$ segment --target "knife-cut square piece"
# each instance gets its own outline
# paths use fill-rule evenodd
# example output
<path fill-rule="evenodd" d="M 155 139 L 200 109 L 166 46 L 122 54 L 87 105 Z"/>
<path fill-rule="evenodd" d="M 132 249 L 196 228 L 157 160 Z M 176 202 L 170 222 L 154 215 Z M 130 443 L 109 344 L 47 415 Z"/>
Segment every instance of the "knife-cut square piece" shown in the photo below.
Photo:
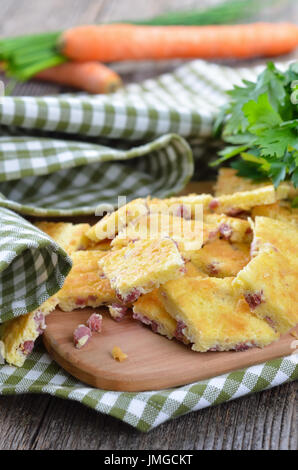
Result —
<path fill-rule="evenodd" d="M 274 219 L 278 220 L 282 222 L 292 223 L 298 227 L 298 209 L 291 207 L 290 203 L 287 204 L 283 201 L 283 205 L 279 202 L 275 202 L 277 203 L 267 205 L 257 206 L 252 210 L 251 214 L 253 218 L 260 216 L 268 217 Z"/>
<path fill-rule="evenodd" d="M 176 243 L 169 238 L 141 240 L 130 243 L 126 246 L 118 250 L 109 252 L 98 262 L 101 268 L 115 290 L 118 297 L 122 302 L 127 303 L 135 301 L 140 295 L 151 291 L 169 280 L 174 279 L 183 275 L 185 271 L 184 261 L 179 252 Z"/>
<path fill-rule="evenodd" d="M 232 282 L 233 278 L 218 279 L 214 278 L 188 278 L 184 277 L 170 282 L 160 287 L 161 299 L 168 313 L 179 322 L 181 331 L 192 344 L 192 349 L 199 352 L 232 350 L 241 351 L 255 346 L 262 347 L 276 340 L 279 336 L 265 321 L 261 320 L 252 314 L 243 298 L 233 293 Z"/>
<path fill-rule="evenodd" d="M 269 185 L 264 187 L 250 191 L 246 191 L 230 194 L 223 195 L 213 199 L 209 204 L 208 209 L 213 213 L 223 213 L 227 215 L 232 216 L 242 217 L 251 210 L 255 206 L 267 204 L 271 204 L 276 202 L 276 196 L 274 188 L 272 185 Z"/>
<path fill-rule="evenodd" d="M 148 207 L 145 199 L 136 199 L 121 207 L 117 210 L 111 213 L 106 214 L 102 219 L 93 226 L 90 229 L 87 233 L 87 237 L 94 242 L 98 242 L 107 239 L 112 239 L 133 220 L 138 217 L 147 213 L 148 213 Z"/>
<path fill-rule="evenodd" d="M 140 217 L 126 227 L 111 243 L 114 248 L 127 245 L 130 241 L 155 239 L 169 237 L 173 239 L 178 245 L 179 250 L 184 252 L 190 250 L 196 250 L 200 249 L 203 243 L 204 234 L 203 225 L 203 220 L 189 220 L 182 217 L 174 216 L 164 213 L 152 213 Z"/>
<path fill-rule="evenodd" d="M 204 218 L 204 223 L 211 224 L 218 229 L 220 238 L 234 242 L 243 242 L 250 243 L 252 239 L 252 230 L 250 221 L 234 217 L 230 217 L 224 214 L 206 214 Z"/>
<path fill-rule="evenodd" d="M 233 283 L 235 287 L 245 298 L 252 312 L 260 318 L 264 319 L 277 331 L 284 333 L 293 327 L 298 323 L 298 311 L 297 307 L 298 301 L 298 256 L 297 252 L 298 240 L 298 229 L 291 224 L 264 217 L 255 217 L 254 239 L 252 245 L 252 259 L 238 274 Z"/>
<path fill-rule="evenodd" d="M 250 245 L 245 243 L 230 243 L 225 240 L 215 240 L 214 242 L 206 244 L 204 247 L 190 255 L 190 260 L 199 270 L 212 277 L 229 277 L 236 276 L 239 271 L 250 261 Z"/>
<path fill-rule="evenodd" d="M 35 224 L 38 228 L 44 232 L 52 238 L 70 255 L 74 252 L 79 250 L 83 250 L 87 248 L 89 241 L 86 236 L 86 232 L 90 229 L 90 224 L 76 224 L 60 222 L 57 223 L 53 222 L 45 222 L 38 222 Z"/>
<path fill-rule="evenodd" d="M 31 313 L 17 317 L 1 325 L 0 334 L 0 338 L 4 345 L 4 358 L 9 364 L 20 367 L 23 365 L 27 357 L 33 350 L 35 341 L 43 332 L 46 327 L 45 320 L 45 316 L 52 312 L 56 307 L 58 300 L 56 295 L 50 298 Z"/>
<path fill-rule="evenodd" d="M 214 188 L 216 197 L 226 194 L 232 194 L 238 192 L 249 191 L 258 189 L 262 187 L 267 186 L 272 184 L 270 180 L 260 182 L 256 182 L 248 178 L 245 178 L 238 175 L 236 170 L 232 168 L 226 168 L 224 167 L 219 169 L 217 181 Z M 279 200 L 283 199 L 294 198 L 298 193 L 297 189 L 294 188 L 293 184 L 287 181 L 282 181 L 279 185 L 276 190 L 276 199 Z"/>
<path fill-rule="evenodd" d="M 58 292 L 59 306 L 63 311 L 71 311 L 75 309 L 89 307 L 95 308 L 104 304 L 108 304 L 117 300 L 116 295 L 110 284 L 109 280 L 105 278 L 101 269 L 98 264 L 100 259 L 107 254 L 107 252 L 93 251 L 79 251 L 72 254 L 73 265 L 71 270 L 66 279 L 62 289 Z"/>

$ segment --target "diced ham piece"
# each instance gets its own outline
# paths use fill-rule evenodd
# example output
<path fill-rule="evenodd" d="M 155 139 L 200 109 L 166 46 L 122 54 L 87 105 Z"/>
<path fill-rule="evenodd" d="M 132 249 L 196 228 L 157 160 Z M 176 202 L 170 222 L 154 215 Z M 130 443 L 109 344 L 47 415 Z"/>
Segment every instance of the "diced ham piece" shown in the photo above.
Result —
<path fill-rule="evenodd" d="M 215 199 L 213 200 L 209 203 L 209 208 L 210 210 L 214 210 L 219 206 L 219 202 Z"/>
<path fill-rule="evenodd" d="M 34 320 L 36 324 L 38 333 L 40 334 L 44 333 L 43 332 L 46 328 L 45 320 L 45 316 L 40 312 L 37 311 L 34 316 Z"/>
<path fill-rule="evenodd" d="M 132 288 L 130 292 L 123 297 L 119 292 L 116 292 L 117 297 L 124 303 L 131 303 L 137 300 L 138 298 L 141 294 L 142 293 L 140 289 L 136 288 Z"/>
<path fill-rule="evenodd" d="M 120 321 L 128 314 L 129 310 L 129 308 L 121 304 L 113 303 L 110 307 L 109 305 L 109 310 L 110 314 L 115 321 Z"/>
<path fill-rule="evenodd" d="M 191 208 L 183 204 L 181 204 L 173 211 L 173 215 L 179 217 L 181 217 L 187 220 L 190 220 L 191 218 Z"/>
<path fill-rule="evenodd" d="M 233 231 L 230 225 L 226 223 L 222 223 L 219 227 L 219 231 L 222 236 L 225 240 L 229 240 L 231 237 L 233 233 Z"/>
<path fill-rule="evenodd" d="M 77 349 L 80 349 L 87 344 L 92 335 L 91 329 L 90 328 L 86 326 L 81 324 L 75 330 L 73 334 L 74 344 Z"/>
<path fill-rule="evenodd" d="M 158 327 L 159 327 L 158 323 L 150 319 L 144 315 L 134 312 L 133 314 L 133 318 L 136 320 L 140 321 L 146 325 L 150 326 L 153 332 L 157 333 L 158 331 Z"/>
<path fill-rule="evenodd" d="M 177 322 L 177 326 L 174 335 L 176 339 L 186 344 L 188 342 L 183 332 L 183 331 L 186 327 L 186 325 L 183 321 L 179 320 Z"/>
<path fill-rule="evenodd" d="M 259 292 L 245 294 L 245 299 L 249 306 L 251 310 L 253 310 L 257 308 L 264 300 L 263 291 L 259 291 Z"/>
<path fill-rule="evenodd" d="M 89 318 L 86 323 L 86 324 L 91 331 L 94 332 L 101 332 L 102 326 L 102 315 L 94 313 L 89 317 Z"/>
<path fill-rule="evenodd" d="M 30 340 L 32 341 L 26 341 L 20 345 L 20 348 L 24 355 L 29 355 L 32 351 L 34 347 L 34 341 Z"/>

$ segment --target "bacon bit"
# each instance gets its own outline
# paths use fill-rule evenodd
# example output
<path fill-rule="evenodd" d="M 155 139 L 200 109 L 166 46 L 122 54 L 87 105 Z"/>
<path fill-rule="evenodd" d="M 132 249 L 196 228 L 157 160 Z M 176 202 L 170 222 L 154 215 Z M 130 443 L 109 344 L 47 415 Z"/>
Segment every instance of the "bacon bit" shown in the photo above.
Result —
<path fill-rule="evenodd" d="M 89 318 L 86 323 L 86 324 L 91 331 L 97 332 L 101 332 L 102 326 L 102 315 L 94 313 L 89 317 Z"/>
<path fill-rule="evenodd" d="M 183 331 L 186 327 L 186 325 L 183 321 L 179 320 L 178 319 L 176 329 L 174 333 L 175 338 L 179 341 L 184 342 L 182 343 L 187 344 L 188 342 L 188 341 L 183 332 Z"/>
<path fill-rule="evenodd" d="M 249 217 L 249 212 L 239 208 L 231 208 L 225 213 L 229 216 L 238 218 L 243 219 L 247 219 L 248 215 Z"/>
<path fill-rule="evenodd" d="M 253 232 L 253 231 L 251 227 L 248 227 L 245 232 L 246 235 L 252 234 Z"/>
<path fill-rule="evenodd" d="M 112 305 L 107 308 L 109 308 L 109 312 L 112 317 L 115 321 L 120 321 L 128 314 L 129 310 L 129 308 L 121 304 L 115 303 L 112 304 Z"/>
<path fill-rule="evenodd" d="M 128 355 L 123 352 L 120 347 L 116 346 L 114 346 L 112 351 L 112 355 L 113 359 L 117 361 L 122 362 L 127 359 Z"/>
<path fill-rule="evenodd" d="M 264 319 L 275 332 L 277 332 L 276 324 L 274 320 L 268 316 L 267 315 Z"/>
<path fill-rule="evenodd" d="M 137 320 L 145 324 L 146 325 L 150 326 L 153 332 L 157 333 L 158 331 L 159 326 L 158 323 L 153 320 L 151 320 L 146 316 L 136 312 L 134 312 L 133 315 L 133 319 Z"/>
<path fill-rule="evenodd" d="M 37 328 L 37 332 L 41 335 L 43 333 L 46 328 L 45 320 L 45 316 L 39 311 L 37 311 L 34 316 L 34 320 L 36 324 Z"/>
<path fill-rule="evenodd" d="M 239 352 L 247 350 L 253 346 L 251 345 L 249 345 L 245 343 L 241 343 L 237 345 L 236 345 L 234 349 L 237 352 Z"/>
<path fill-rule="evenodd" d="M 76 300 L 76 305 L 84 305 L 86 303 L 86 299 L 78 297 Z"/>
<path fill-rule="evenodd" d="M 228 224 L 226 223 L 222 223 L 219 227 L 219 231 L 223 238 L 227 240 L 230 239 L 233 233 L 232 227 Z"/>
<path fill-rule="evenodd" d="M 245 295 L 245 299 L 251 309 L 253 310 L 259 306 L 263 301 L 264 303 L 264 298 L 263 291 L 259 291 L 261 292 L 252 293 L 248 293 Z"/>
<path fill-rule="evenodd" d="M 137 300 L 140 295 L 141 295 L 141 291 L 137 288 L 133 288 L 128 294 L 123 297 L 119 292 L 116 292 L 117 297 L 124 303 L 131 303 Z"/>
<path fill-rule="evenodd" d="M 181 217 L 187 220 L 190 220 L 191 218 L 191 212 L 190 208 L 182 204 L 173 212 L 174 217 L 175 216 Z"/>
<path fill-rule="evenodd" d="M 91 330 L 87 326 L 80 324 L 75 330 L 73 334 L 74 344 L 77 349 L 81 349 L 84 345 L 86 345 L 90 338 L 91 338 L 92 334 Z"/>
<path fill-rule="evenodd" d="M 34 347 L 34 341 L 30 340 L 31 341 L 26 341 L 19 346 L 20 351 L 21 350 L 23 354 L 27 356 L 28 355 L 31 353 Z"/>
<path fill-rule="evenodd" d="M 208 272 L 211 276 L 214 275 L 214 276 L 218 275 L 219 271 L 217 265 L 217 264 L 218 263 L 214 262 L 209 264 L 206 266 L 206 268 Z"/>
<path fill-rule="evenodd" d="M 216 210 L 214 209 L 218 208 L 219 204 L 218 200 L 215 199 L 213 200 L 209 203 L 209 209 L 212 210 Z"/>
<path fill-rule="evenodd" d="M 88 297 L 88 301 L 92 302 L 96 302 L 97 300 L 97 296 L 93 295 L 89 295 Z"/>

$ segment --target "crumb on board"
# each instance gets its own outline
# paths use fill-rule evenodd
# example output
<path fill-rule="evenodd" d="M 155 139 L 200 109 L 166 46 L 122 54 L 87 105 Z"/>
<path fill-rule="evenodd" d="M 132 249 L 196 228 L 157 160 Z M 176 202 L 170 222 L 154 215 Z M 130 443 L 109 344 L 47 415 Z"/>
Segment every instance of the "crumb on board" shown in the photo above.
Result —
<path fill-rule="evenodd" d="M 114 346 L 112 351 L 112 355 L 113 359 L 117 361 L 122 362 L 127 359 L 128 355 L 123 352 L 120 347 L 116 346 Z"/>
<path fill-rule="evenodd" d="M 295 331 L 293 331 L 289 333 L 295 338 L 298 339 L 298 333 Z"/>

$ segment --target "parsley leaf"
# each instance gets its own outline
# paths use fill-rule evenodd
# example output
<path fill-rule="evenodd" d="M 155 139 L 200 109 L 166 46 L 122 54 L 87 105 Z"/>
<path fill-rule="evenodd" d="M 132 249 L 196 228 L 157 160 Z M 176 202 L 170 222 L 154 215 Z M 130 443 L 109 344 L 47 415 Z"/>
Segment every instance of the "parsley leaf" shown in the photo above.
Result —
<path fill-rule="evenodd" d="M 255 180 L 270 179 L 276 187 L 286 179 L 291 180 L 294 186 L 298 188 L 298 103 L 296 97 L 298 97 L 298 62 L 293 64 L 284 72 L 280 71 L 273 63 L 269 62 L 266 68 L 258 77 L 256 83 L 248 81 L 243 81 L 243 86 L 236 86 L 228 92 L 231 101 L 222 110 L 216 121 L 216 131 L 221 133 L 222 138 L 227 145 L 219 154 L 219 159 L 212 163 L 213 166 L 233 158 L 238 160 L 232 162 L 232 167 L 236 168 L 241 176 L 245 176 Z"/>

